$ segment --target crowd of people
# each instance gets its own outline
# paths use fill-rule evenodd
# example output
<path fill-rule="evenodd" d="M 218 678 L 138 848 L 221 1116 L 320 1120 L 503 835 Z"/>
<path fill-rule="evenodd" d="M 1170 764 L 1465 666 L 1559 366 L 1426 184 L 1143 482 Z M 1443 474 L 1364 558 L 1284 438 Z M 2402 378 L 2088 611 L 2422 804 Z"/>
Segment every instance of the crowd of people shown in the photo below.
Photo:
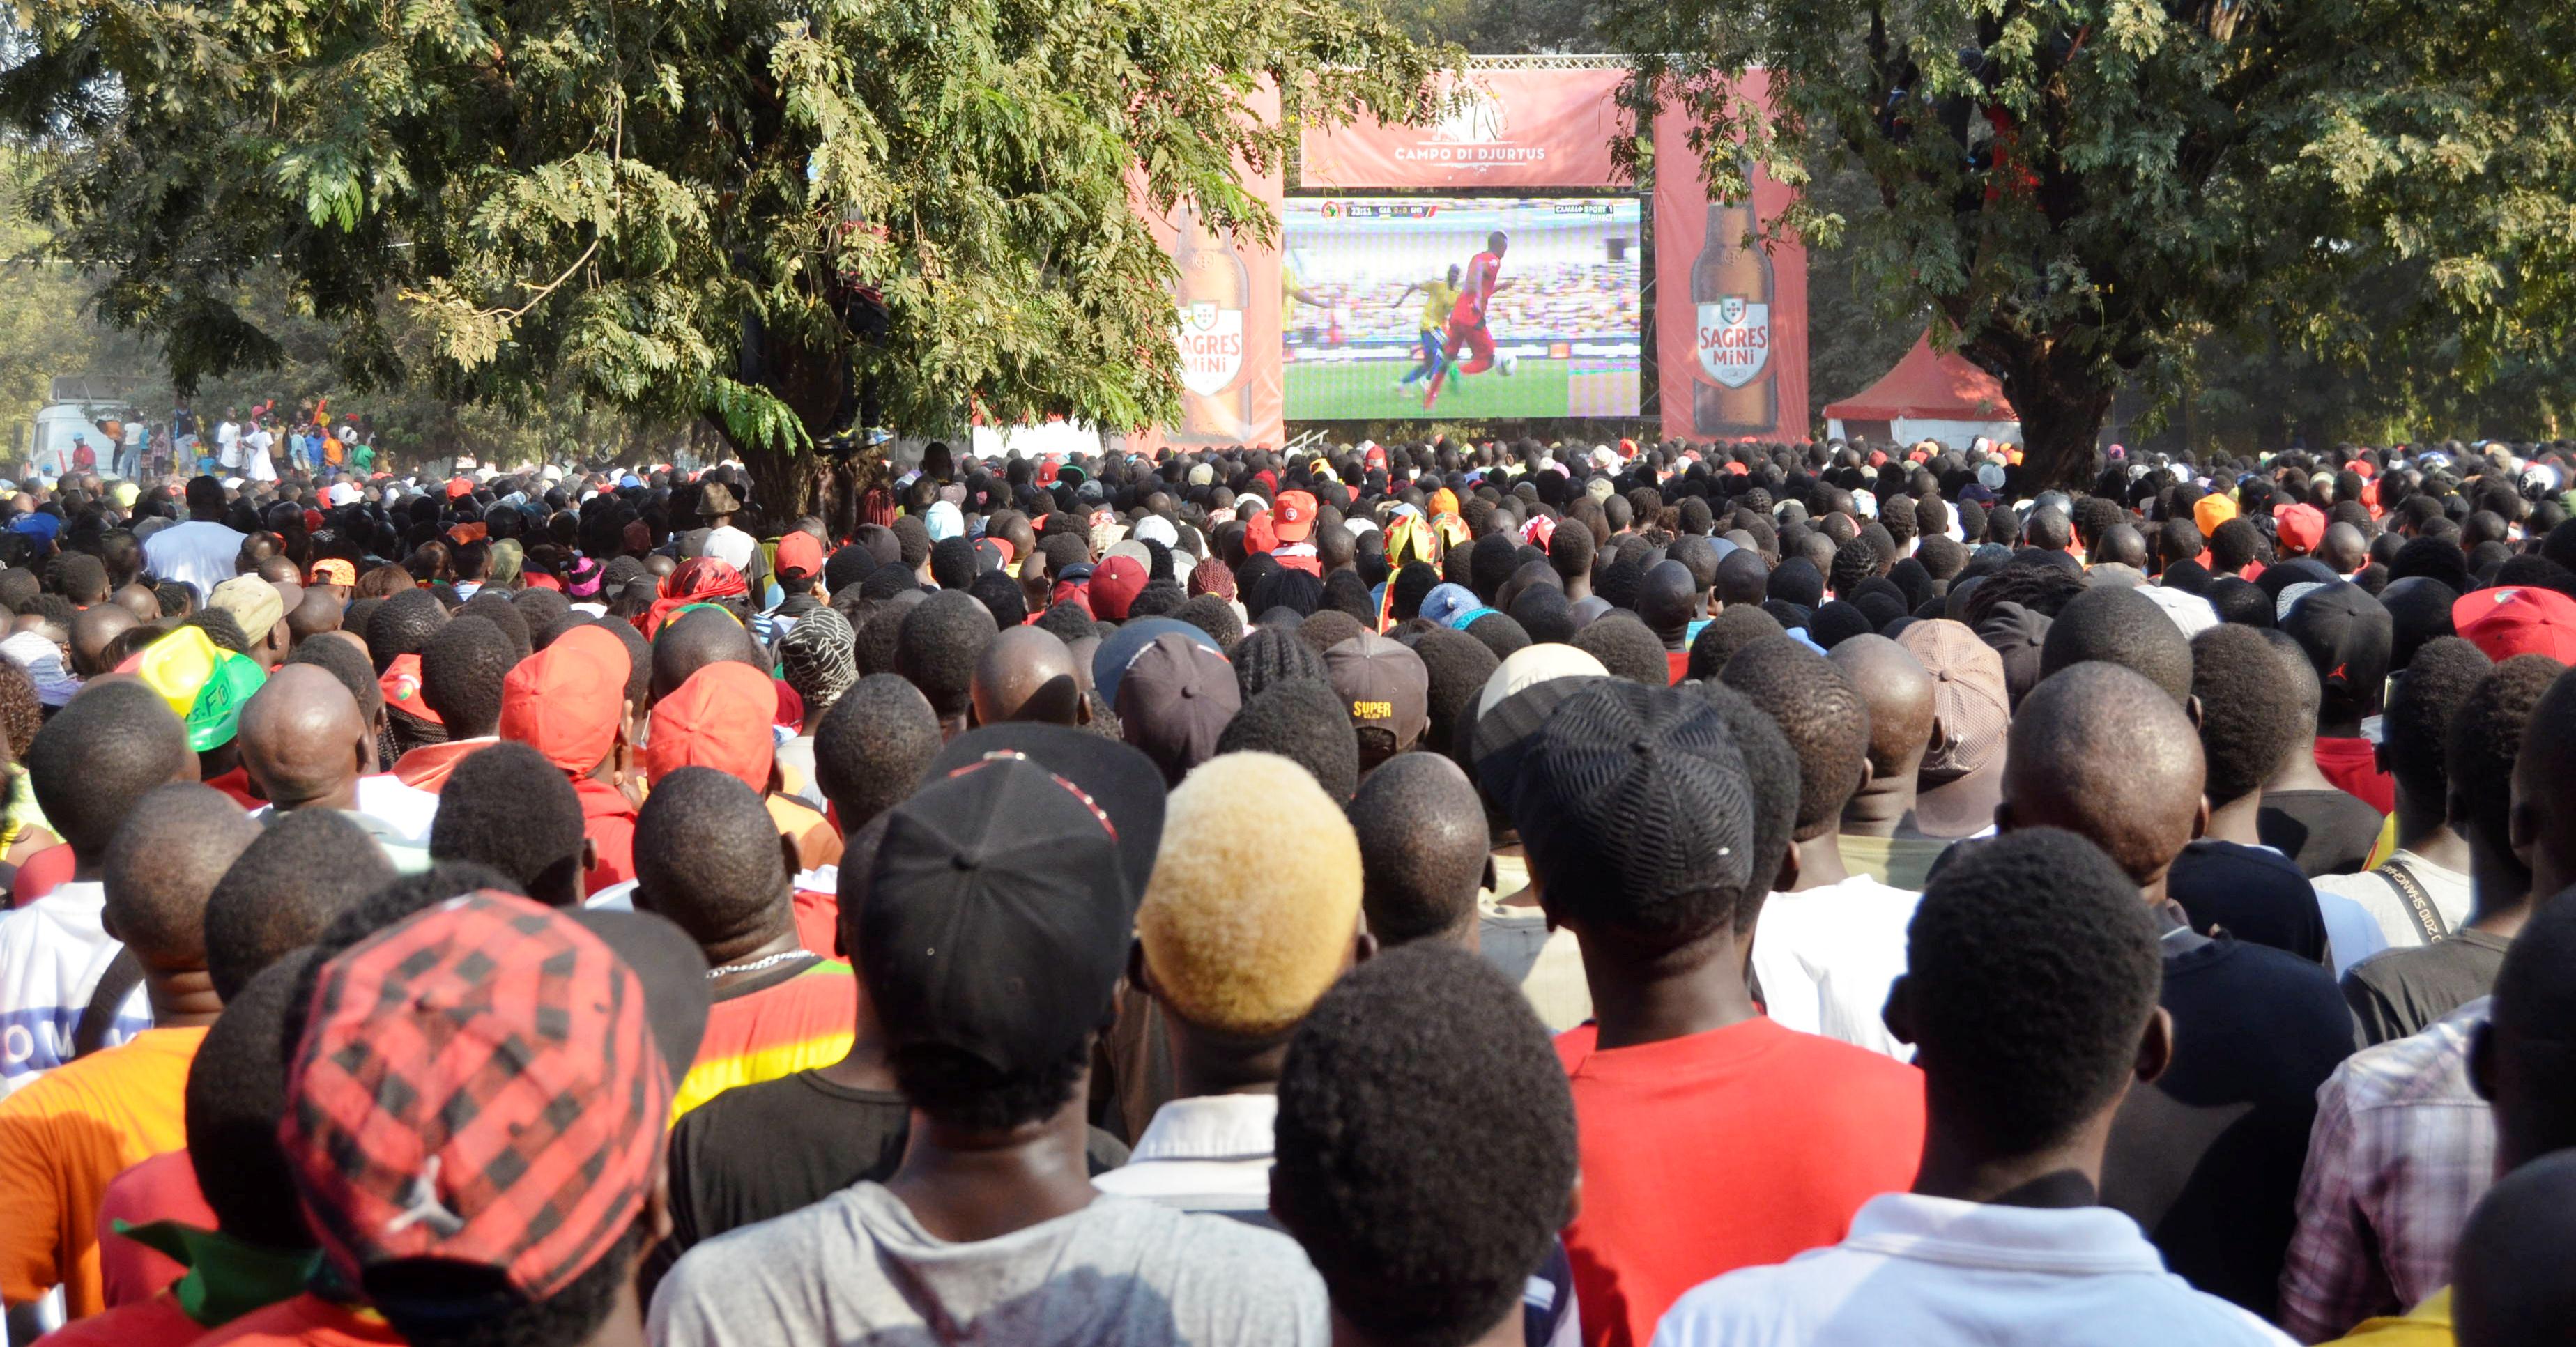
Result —
<path fill-rule="evenodd" d="M 84 477 L 21 496 L 0 545 L 0 752 L 9 778 L 0 853 L 0 1294 L 14 1331 L 65 1347 L 633 1347 L 995 1343 L 1685 1347 L 1890 1344 L 2563 1344 L 2576 1325 L 2576 699 L 2576 548 L 2567 445 L 2421 445 L 2194 461 L 2110 450 L 2081 483 L 2050 488 L 2009 449 L 1828 445 L 1408 445 L 960 460 L 943 448 L 866 497 L 850 530 L 764 511 L 736 466 L 187 482 L 126 494 Z"/>

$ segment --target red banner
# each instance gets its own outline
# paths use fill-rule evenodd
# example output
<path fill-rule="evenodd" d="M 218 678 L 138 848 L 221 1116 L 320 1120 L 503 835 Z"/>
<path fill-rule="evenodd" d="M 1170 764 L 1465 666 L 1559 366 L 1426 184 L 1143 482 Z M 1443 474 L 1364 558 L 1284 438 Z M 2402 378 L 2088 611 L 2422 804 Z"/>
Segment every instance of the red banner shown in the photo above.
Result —
<path fill-rule="evenodd" d="M 1613 95 L 1626 75 L 1619 69 L 1596 70 L 1482 70 L 1467 72 L 1463 100 L 1431 127 L 1388 126 L 1365 117 L 1349 125 L 1306 133 L 1301 144 L 1301 186 L 1308 191 L 1357 188 L 1450 189 L 1481 192 L 1507 188 L 1603 188 L 1623 182 L 1613 169 L 1610 147 L 1621 126 Z"/>
<path fill-rule="evenodd" d="M 1663 435 L 1696 441 L 1754 439 L 1795 441 L 1809 438 L 1806 253 L 1795 240 L 1746 245 L 1746 237 L 1787 209 L 1794 190 L 1758 173 L 1750 202 L 1711 202 L 1701 175 L 1701 159 L 1688 144 L 1689 114 L 1676 102 L 1667 102 L 1654 123 L 1655 183 L 1653 206 L 1657 281 L 1656 340 Z M 1746 78 L 1757 98 L 1768 85 L 1765 72 L 1754 71 Z"/>
<path fill-rule="evenodd" d="M 1129 437 L 1129 447 L 1148 454 L 1161 443 L 1187 447 L 1283 444 L 1281 255 L 1278 248 L 1210 228 L 1186 201 L 1165 217 L 1151 214 L 1139 203 L 1157 240 L 1172 257 L 1177 271 L 1175 340 L 1179 348 L 1183 392 L 1180 423 Z M 1284 203 L 1284 173 L 1255 174 L 1238 161 L 1238 181 L 1277 216 Z M 1266 82 L 1245 101 L 1244 111 L 1254 118 L 1273 122 L 1280 114 L 1277 91 Z"/>

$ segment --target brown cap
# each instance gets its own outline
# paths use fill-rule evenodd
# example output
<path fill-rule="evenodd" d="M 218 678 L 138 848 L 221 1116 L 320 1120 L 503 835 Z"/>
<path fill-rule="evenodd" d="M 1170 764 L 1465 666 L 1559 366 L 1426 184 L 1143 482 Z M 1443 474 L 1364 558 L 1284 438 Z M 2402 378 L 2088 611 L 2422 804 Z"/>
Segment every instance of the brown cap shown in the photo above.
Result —
<path fill-rule="evenodd" d="M 1923 758 L 1922 772 L 1937 779 L 1955 779 L 2002 760 L 2012 713 L 2002 657 L 1969 627 L 1953 620 L 1939 619 L 1911 623 L 1896 637 L 1899 644 L 1916 657 L 1935 680 L 1935 717 L 1941 733 Z"/>
<path fill-rule="evenodd" d="M 1355 726 L 1387 729 L 1393 735 L 1395 752 L 1405 751 L 1419 741 L 1428 724 L 1428 670 L 1419 656 L 1410 648 L 1394 640 L 1374 634 L 1364 634 L 1335 644 L 1324 656 L 1328 678 Z"/>

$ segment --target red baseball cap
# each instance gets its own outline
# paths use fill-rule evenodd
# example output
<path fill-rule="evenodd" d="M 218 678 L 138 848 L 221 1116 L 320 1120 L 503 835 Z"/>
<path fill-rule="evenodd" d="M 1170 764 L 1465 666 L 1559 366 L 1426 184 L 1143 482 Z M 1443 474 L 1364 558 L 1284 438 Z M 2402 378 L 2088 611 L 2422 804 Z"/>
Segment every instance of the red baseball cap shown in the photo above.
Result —
<path fill-rule="evenodd" d="M 737 778 L 756 792 L 767 792 L 776 753 L 771 728 L 778 702 L 772 681 L 764 671 L 732 659 L 702 667 L 653 708 L 645 757 L 647 782 L 655 782 L 686 765 L 710 767 Z"/>
<path fill-rule="evenodd" d="M 458 476 L 450 479 L 446 484 L 446 494 L 451 500 L 471 494 L 474 485 L 467 477 Z"/>
<path fill-rule="evenodd" d="M 777 546 L 775 564 L 781 573 L 791 569 L 799 571 L 809 580 L 820 574 L 823 568 L 824 558 L 822 545 L 813 535 L 801 529 L 792 529 L 781 536 Z"/>
<path fill-rule="evenodd" d="M 1277 532 L 1275 511 L 1265 511 L 1255 515 L 1246 524 L 1246 548 L 1248 553 L 1268 553 L 1275 550 L 1280 540 Z"/>
<path fill-rule="evenodd" d="M 1090 577 L 1090 606 L 1097 617 L 1112 621 L 1125 621 L 1134 600 L 1149 581 L 1146 568 L 1132 557 L 1112 555 L 1098 564 Z"/>
<path fill-rule="evenodd" d="M 1311 537 L 1319 506 L 1313 494 L 1300 490 L 1291 490 L 1281 494 L 1272 513 L 1276 516 L 1274 529 L 1279 542 L 1300 543 Z"/>
<path fill-rule="evenodd" d="M 2556 591 L 2535 587 L 2520 586 L 2474 591 L 2457 599 L 2452 610 L 2454 630 L 2498 663 L 2521 654 L 2543 654 L 2564 663 L 2576 663 L 2576 600 Z"/>
<path fill-rule="evenodd" d="M 443 901 L 352 946 L 319 966 L 308 1022 L 289 1059 L 280 1140 L 309 1226 L 334 1270 L 380 1305 L 405 1293 L 368 1277 L 384 1265 L 427 1258 L 482 1267 L 531 1302 L 555 1296 L 587 1272 L 638 1220 L 660 1173 L 675 1081 L 702 1037 L 706 1010 L 702 957 L 690 961 L 685 934 L 633 915 L 606 925 L 505 893 L 477 891 Z"/>
<path fill-rule="evenodd" d="M 2324 513 L 2310 504 L 2290 504 L 2277 507 L 2274 512 L 2277 536 L 2282 543 L 2301 552 L 2312 551 L 2321 540 L 2327 523 Z"/>
<path fill-rule="evenodd" d="M 396 657 L 379 677 L 380 690 L 388 707 L 429 723 L 443 725 L 442 716 L 428 705 L 420 694 L 423 682 L 420 654 L 407 653 Z"/>
<path fill-rule="evenodd" d="M 498 734 L 505 739 L 528 743 L 557 767 L 570 773 L 588 773 L 607 757 L 623 720 L 631 660 L 624 644 L 604 628 L 586 623 L 563 633 L 544 649 L 519 662 L 505 678 Z"/>

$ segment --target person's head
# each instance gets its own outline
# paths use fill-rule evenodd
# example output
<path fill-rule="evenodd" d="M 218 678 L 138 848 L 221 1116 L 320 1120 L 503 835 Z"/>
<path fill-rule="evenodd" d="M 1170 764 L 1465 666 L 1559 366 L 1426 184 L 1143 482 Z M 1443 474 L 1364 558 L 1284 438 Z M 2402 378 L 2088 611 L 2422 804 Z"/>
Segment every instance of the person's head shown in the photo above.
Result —
<path fill-rule="evenodd" d="M 277 1136 L 285 1109 L 286 1009 L 306 960 L 300 958 L 265 971 L 224 998 L 222 1014 L 200 1042 L 189 1065 L 183 1101 L 187 1148 L 198 1187 L 222 1234 L 263 1249 L 280 1252 L 310 1249 L 315 1242 L 295 1197 L 291 1173 Z"/>
<path fill-rule="evenodd" d="M 286 609 L 285 596 L 273 585 L 255 575 L 239 575 L 217 586 L 208 601 L 208 610 L 230 614 L 244 635 L 247 652 L 265 668 L 273 667 L 283 658 L 292 644 L 292 634 L 285 622 Z M 300 589 L 295 600 L 301 603 Z"/>
<path fill-rule="evenodd" d="M 313 943 L 337 916 L 396 878 L 392 864 L 361 827 L 336 811 L 306 810 L 275 816 L 224 873 L 207 899 L 204 920 L 207 969 L 229 1013 L 238 991 L 290 953 Z"/>
<path fill-rule="evenodd" d="M 2576 761 L 2576 680 L 2562 675 L 2555 679 L 2530 713 L 2514 768 L 2509 832 L 2514 852 L 2533 873 L 2535 894 L 2547 894 L 2576 881 L 2576 785 L 2571 785 L 2566 765 Z"/>
<path fill-rule="evenodd" d="M 2205 764 L 2194 727 L 2170 695 L 2130 668 L 2088 660 L 2043 679 L 2016 711 L 2008 744 L 1997 814 L 1998 829 L 2057 828 L 2076 833 L 2103 850 L 2142 890 L 2160 894 L 2166 872 L 2186 844 L 2206 829 Z"/>
<path fill-rule="evenodd" d="M 2446 820 L 2447 796 L 2446 758 L 2448 726 L 2461 705 L 2492 668 L 2492 661 L 2472 643 L 2455 636 L 2443 636 L 2424 641 L 2395 682 L 2383 715 L 2379 762 L 2391 775 L 2398 795 L 2400 816 L 2427 812 L 2435 824 Z"/>
<path fill-rule="evenodd" d="M 84 678 L 95 677 L 110 670 L 111 664 L 101 658 L 111 642 L 142 625 L 132 613 L 118 604 L 98 603 L 79 612 L 72 620 L 69 630 L 73 672 Z"/>
<path fill-rule="evenodd" d="M 1836 832 L 1844 806 L 1868 779 L 1874 722 L 1871 710 L 1840 666 L 1786 636 L 1758 640 L 1734 654 L 1720 674 L 1723 684 L 1744 696 L 1776 722 L 1799 760 L 1799 795 L 1793 839 L 1804 843 Z"/>
<path fill-rule="evenodd" d="M 1524 1287 L 1577 1205 L 1576 1123 L 1570 1090 L 1543 1027 L 1513 983 L 1472 955 L 1427 942 L 1369 962 L 1345 977 L 1313 1007 L 1291 1042 L 1279 1086 L 1271 1209 L 1322 1276 L 1336 1316 L 1368 1341 L 1462 1347 L 1518 1315 Z"/>
<path fill-rule="evenodd" d="M 2161 688 L 2180 706 L 2188 706 L 2194 667 L 2190 642 L 2155 603 L 2129 587 L 2101 585 L 2087 588 L 2065 604 L 2048 628 L 2041 654 L 2041 678 L 2083 661 L 2111 662 L 2139 673 Z"/>
<path fill-rule="evenodd" d="M 451 619 L 437 597 L 426 589 L 405 589 L 385 599 L 366 621 L 364 632 L 371 659 L 380 674 L 402 655 L 420 653 L 436 630 Z"/>
<path fill-rule="evenodd" d="M 666 624 L 652 640 L 651 695 L 657 704 L 705 667 L 730 662 L 756 668 L 765 667 L 748 631 L 730 613 L 714 608 L 698 608 L 684 612 Z"/>
<path fill-rule="evenodd" d="M 763 669 L 729 660 L 703 667 L 653 707 L 643 762 L 649 782 L 656 782 L 686 766 L 706 766 L 727 772 L 757 792 L 768 792 L 776 782 L 775 742 L 772 730 L 777 704 L 775 686 Z"/>
<path fill-rule="evenodd" d="M 2206 630 L 2190 641 L 2193 663 L 2191 694 L 2200 706 L 2199 734 L 2206 770 L 2205 792 L 2212 809 L 2223 808 L 2260 789 L 2293 749 L 2307 743 L 2313 731 L 2296 682 L 2283 676 L 2283 658 L 2263 633 L 2253 628 L 2224 624 Z"/>
<path fill-rule="evenodd" d="M 941 722 L 917 687 L 895 674 L 876 674 L 859 680 L 839 699 L 815 730 L 815 784 L 831 804 L 843 834 L 853 833 L 911 794 L 942 745 Z"/>
<path fill-rule="evenodd" d="M 1176 785 L 1194 768 L 1216 754 L 1220 738 L 1241 707 L 1240 686 L 1227 660 L 1203 633 L 1165 618 L 1130 624 L 1095 654 L 1094 680 L 1117 717 L 1122 738 L 1154 759 L 1170 785 Z"/>
<path fill-rule="evenodd" d="M 2541 901 L 2511 944 L 2496 975 L 2488 1019 L 2472 1039 L 2469 1065 L 2472 1088 L 2492 1105 L 2496 1134 L 2496 1173 L 2506 1174 L 2554 1151 L 2576 1147 L 2576 903 L 2563 891 Z"/>
<path fill-rule="evenodd" d="M 2051 827 L 2016 831 L 1967 851 L 1929 881 L 1907 929 L 1907 972 L 1890 988 L 1886 1021 L 1899 1038 L 1914 1045 L 1924 1079 L 1928 1125 L 1979 1161 L 2043 1154 L 2089 1137 L 2096 1166 L 2109 1121 L 2132 1082 L 2153 1081 L 2171 1056 L 2170 1023 L 2158 1006 L 2162 969 L 2157 931 L 2128 874 L 2085 838 Z"/>
<path fill-rule="evenodd" d="M 827 606 L 806 612 L 778 643 L 778 656 L 783 679 L 805 704 L 807 725 L 815 724 L 858 678 L 855 660 L 855 631 L 842 613 Z"/>
<path fill-rule="evenodd" d="M 109 682 L 86 688 L 43 725 L 22 753 L 33 791 L 52 828 L 69 844 L 82 871 L 93 871 L 105 859 L 112 836 L 145 794 L 162 785 L 197 779 L 198 759 L 189 747 L 186 732 L 163 698 L 139 682 Z"/>
<path fill-rule="evenodd" d="M 2551 1347 L 2565 1341 L 2567 1326 L 2576 1320 L 2576 1269 L 2569 1266 L 2568 1251 L 2576 1246 L 2576 1153 L 2560 1152 L 2538 1158 L 2497 1179 L 2468 1216 L 2453 1260 L 2454 1278 L 2450 1299 L 2453 1336 L 2459 1347 Z"/>
<path fill-rule="evenodd" d="M 525 895 L 553 907 L 573 907 L 580 903 L 591 851 L 579 798 L 565 773 L 528 745 L 508 741 L 476 750 L 458 762 L 443 785 L 429 840 L 432 860 L 471 862 L 485 865 L 514 882 Z"/>
<path fill-rule="evenodd" d="M 450 741 L 495 735 L 500 716 L 503 683 L 520 654 L 501 628 L 482 617 L 463 614 L 438 630 L 421 652 L 421 701 L 440 718 Z"/>
<path fill-rule="evenodd" d="M 715 962 L 733 958 L 794 930 L 790 869 L 777 832 L 759 795 L 734 777 L 707 767 L 682 768 L 659 780 L 638 815 L 635 839 L 636 908 L 671 919 Z"/>
<path fill-rule="evenodd" d="M 1607 679 L 1583 685 L 1554 708 L 1522 756 L 1508 809 L 1524 843 L 1544 910 L 1593 949 L 1657 958 L 1733 930 L 1740 907 L 1761 902 L 1773 877 L 1754 873 L 1756 806 L 1744 763 L 1723 717 L 1698 695 Z"/>
<path fill-rule="evenodd" d="M 1369 776 L 1346 810 L 1359 845 L 1364 878 L 1362 905 L 1369 931 L 1386 947 L 1435 938 L 1473 947 L 1478 920 L 1477 896 L 1486 875 L 1489 838 L 1485 815 L 1474 786 L 1452 761 L 1434 753 L 1402 754 Z"/>
<path fill-rule="evenodd" d="M 559 770 L 575 777 L 589 776 L 610 760 L 626 730 L 630 681 L 635 662 L 627 644 L 603 625 L 585 624 L 560 634 L 543 649 L 516 664 L 504 678 L 498 733 L 504 739 L 529 744 Z"/>
<path fill-rule="evenodd" d="M 951 733 L 966 727 L 975 668 L 985 646 L 998 635 L 990 610 L 965 592 L 942 590 L 915 605 L 902 617 L 896 648 L 895 671 L 918 688 Z"/>
<path fill-rule="evenodd" d="M 206 917 L 209 895 L 261 830 L 228 796 L 200 784 L 182 783 L 161 786 L 140 798 L 113 837 L 105 861 L 103 926 L 110 938 L 122 942 L 152 977 L 200 972 L 207 968 Z"/>
<path fill-rule="evenodd" d="M 356 701 L 333 673 L 313 664 L 283 666 L 252 696 L 241 712 L 239 728 L 241 763 L 261 792 L 280 812 L 312 806 L 347 809 L 353 806 L 357 779 L 373 762 L 373 736 Z"/>
<path fill-rule="evenodd" d="M 1360 849 L 1342 808 L 1300 765 L 1271 753 L 1241 752 L 1212 757 L 1173 790 L 1167 802 L 1161 851 L 1136 916 L 1140 983 L 1198 1043 L 1240 1047 L 1273 1042 L 1288 1032 L 1350 963 L 1373 947 L 1359 927 L 1363 881 Z M 1276 863 L 1292 847 L 1298 858 L 1294 865 Z"/>
<path fill-rule="evenodd" d="M 1873 780 L 1912 783 L 1930 742 L 1936 713 L 1937 682 L 1911 652 L 1893 640 L 1873 633 L 1850 637 L 1834 646 L 1828 658 L 1865 705 L 1870 733 L 1868 758 Z"/>
<path fill-rule="evenodd" d="M 2388 610 L 2366 590 L 2349 582 L 2338 582 L 2299 596 L 2279 619 L 2279 628 L 2297 642 L 2320 680 L 2322 697 L 2317 715 L 2321 734 L 2357 735 L 2361 719 L 2378 713 L 2390 663 L 2394 626 Z"/>
<path fill-rule="evenodd" d="M 913 1147 L 1000 1142 L 1016 1131 L 1083 1107 L 1093 1036 L 1109 1025 L 1134 926 L 1131 889 L 1112 827 L 1076 786 L 1024 756 L 985 759 L 934 780 L 890 810 L 854 914 L 844 911 L 844 929 L 857 935 L 857 967 L 876 1014 L 889 1065 L 906 1099 L 928 1125 L 913 1130 Z M 954 957 L 960 948 L 976 951 L 971 963 Z"/>
<path fill-rule="evenodd" d="M 671 1100 L 704 1032 L 708 1002 L 704 960 L 679 930 L 643 914 L 563 913 L 511 894 L 430 889 L 423 908 L 325 958 L 299 986 L 280 1139 L 305 1216 L 331 1270 L 414 1347 L 500 1343 L 581 1344 L 615 1313 L 640 1321 L 633 1274 L 666 1224 L 661 1176 Z"/>
<path fill-rule="evenodd" d="M 1326 671 L 1356 737 L 1359 769 L 1363 774 L 1418 745 L 1429 724 L 1429 671 L 1417 652 L 1397 641 L 1365 632 L 1328 648 L 1324 655 Z"/>
<path fill-rule="evenodd" d="M 2519 655 L 2495 665 L 2469 694 L 2451 720 L 2444 743 L 2449 825 L 2471 845 L 2481 875 L 2491 874 L 2515 891 L 2491 895 L 2482 881 L 2479 896 L 2481 906 L 2515 902 L 2531 891 L 2530 845 L 2520 845 L 2512 827 L 2514 791 L 2522 742 L 2543 698 L 2566 668 L 2545 655 Z M 2534 783 L 2564 775 L 2565 763 L 2534 763 Z M 2531 843 L 2540 841 L 2539 812 L 2534 810 Z M 2550 840 L 2562 854 L 2569 848 L 2552 834 Z M 2564 730 L 2549 735 L 2564 743 Z M 2543 797 L 2535 791 L 2533 802 L 2540 805 Z"/>
<path fill-rule="evenodd" d="M 1070 647 L 1053 633 L 1029 625 L 1000 631 L 982 650 L 975 661 L 970 688 L 970 705 L 976 726 L 1023 720 L 1077 726 L 1089 720 L 1089 707 Z"/>
<path fill-rule="evenodd" d="M 1360 757 L 1343 700 L 1332 686 L 1318 679 L 1292 679 L 1269 686 L 1226 723 L 1215 744 L 1217 754 L 1256 752 L 1280 755 L 1303 767 L 1336 803 L 1348 802 L 1358 787 L 1361 776 Z"/>

